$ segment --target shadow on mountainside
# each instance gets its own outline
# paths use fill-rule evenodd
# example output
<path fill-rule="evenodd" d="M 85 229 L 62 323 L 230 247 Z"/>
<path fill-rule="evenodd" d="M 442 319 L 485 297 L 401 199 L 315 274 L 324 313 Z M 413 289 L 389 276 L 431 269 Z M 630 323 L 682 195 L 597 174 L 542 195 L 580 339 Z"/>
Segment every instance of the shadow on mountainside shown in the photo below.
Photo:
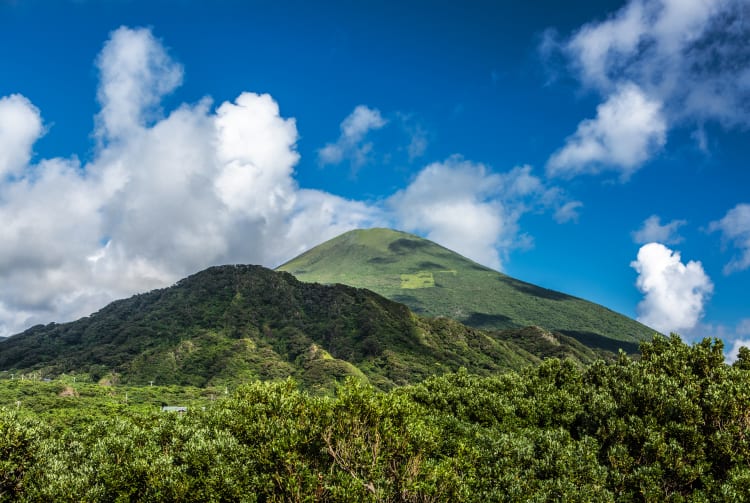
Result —
<path fill-rule="evenodd" d="M 558 330 L 562 334 L 573 338 L 585 345 L 592 348 L 603 349 L 611 352 L 617 354 L 620 348 L 628 354 L 639 353 L 639 343 L 616 340 L 608 338 L 592 332 L 567 330 Z"/>
<path fill-rule="evenodd" d="M 574 297 L 558 292 L 543 288 L 507 277 L 502 277 L 500 280 L 520 292 L 540 298 L 557 301 L 572 299 Z"/>
<path fill-rule="evenodd" d="M 467 317 L 461 320 L 462 323 L 469 326 L 481 329 L 491 329 L 512 328 L 516 326 L 516 325 L 510 317 L 498 314 L 492 314 L 477 312 L 473 312 Z"/>

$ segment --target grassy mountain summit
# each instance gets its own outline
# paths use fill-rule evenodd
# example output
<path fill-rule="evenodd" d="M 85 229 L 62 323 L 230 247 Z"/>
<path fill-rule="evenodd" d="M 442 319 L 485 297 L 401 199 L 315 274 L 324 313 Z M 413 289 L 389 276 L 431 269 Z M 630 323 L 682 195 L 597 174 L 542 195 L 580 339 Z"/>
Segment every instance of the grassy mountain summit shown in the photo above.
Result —
<path fill-rule="evenodd" d="M 478 264 L 433 242 L 407 233 L 386 229 L 367 229 L 350 231 L 324 243 L 280 266 L 278 270 L 290 272 L 303 281 L 329 284 L 338 283 L 369 289 L 393 300 L 404 303 L 417 313 L 429 316 L 447 316 L 473 327 L 499 330 L 535 326 L 573 338 L 589 347 L 613 351 L 621 348 L 630 352 L 636 351 L 638 342 L 652 339 L 654 331 L 638 322 L 588 301 L 521 281 Z"/>
<path fill-rule="evenodd" d="M 330 286 L 300 282 L 288 273 L 274 271 L 258 266 L 216 266 L 186 278 L 172 286 L 111 303 L 100 311 L 75 322 L 34 327 L 0 342 L 0 369 L 33 371 L 46 376 L 69 372 L 85 372 L 94 377 L 134 384 L 186 384 L 200 386 L 259 379 L 269 380 L 293 376 L 309 388 L 327 388 L 343 377 L 352 376 L 386 389 L 464 367 L 473 372 L 482 374 L 524 367 L 540 360 L 516 344 L 510 334 L 487 333 L 446 318 L 425 319 L 416 315 L 406 307 L 367 290 L 341 285 Z"/>

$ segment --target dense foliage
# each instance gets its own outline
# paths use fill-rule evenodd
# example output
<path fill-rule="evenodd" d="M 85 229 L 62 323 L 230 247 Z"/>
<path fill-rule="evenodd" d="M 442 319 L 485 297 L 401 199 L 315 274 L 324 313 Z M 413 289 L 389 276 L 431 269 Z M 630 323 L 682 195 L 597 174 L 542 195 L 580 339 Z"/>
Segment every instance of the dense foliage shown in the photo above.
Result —
<path fill-rule="evenodd" d="M 85 372 L 93 378 L 137 384 L 223 385 L 245 380 L 295 378 L 309 389 L 329 390 L 345 377 L 355 377 L 385 390 L 394 386 L 418 382 L 431 375 L 452 372 L 462 367 L 479 374 L 521 368 L 541 360 L 518 342 L 522 339 L 558 351 L 566 346 L 544 331 L 527 330 L 519 340 L 519 331 L 483 332 L 446 318 L 426 319 L 415 315 L 406 307 L 369 291 L 341 285 L 328 286 L 300 282 L 288 273 L 276 272 L 257 266 L 216 266 L 184 279 L 172 287 L 114 302 L 95 314 L 72 323 L 40 325 L 0 342 L 0 369 L 40 373 L 44 377 L 54 377 L 62 373 Z"/>
<path fill-rule="evenodd" d="M 416 313 L 431 316 L 446 316 L 476 328 L 495 330 L 539 326 L 548 331 L 565 334 L 573 339 L 559 339 L 557 344 L 543 345 L 536 339 L 519 338 L 516 342 L 520 344 L 530 341 L 533 347 L 521 346 L 540 356 L 551 356 L 544 351 L 561 349 L 561 344 L 569 354 L 583 361 L 590 360 L 586 347 L 616 352 L 620 349 L 636 353 L 639 341 L 650 340 L 653 330 L 631 319 L 588 301 L 521 281 L 478 264 L 435 243 L 410 234 L 386 229 L 368 229 L 351 231 L 320 245 L 279 267 L 304 281 L 327 283 L 340 283 L 371 290 L 391 299 L 405 304 Z"/>
<path fill-rule="evenodd" d="M 51 414 L 45 421 L 24 405 L 0 408 L 0 500 L 57 501 L 574 501 L 745 501 L 750 493 L 750 352 L 743 351 L 734 366 L 725 365 L 720 342 L 707 340 L 690 347 L 674 336 L 642 345 L 642 358 L 634 360 L 624 355 L 616 362 L 599 361 L 585 368 L 570 361 L 550 359 L 537 366 L 493 376 L 475 376 L 464 371 L 430 378 L 422 383 L 383 392 L 352 378 L 329 396 L 301 392 L 293 381 L 247 383 L 228 396 L 180 415 L 125 407 L 109 418 L 58 425 Z"/>

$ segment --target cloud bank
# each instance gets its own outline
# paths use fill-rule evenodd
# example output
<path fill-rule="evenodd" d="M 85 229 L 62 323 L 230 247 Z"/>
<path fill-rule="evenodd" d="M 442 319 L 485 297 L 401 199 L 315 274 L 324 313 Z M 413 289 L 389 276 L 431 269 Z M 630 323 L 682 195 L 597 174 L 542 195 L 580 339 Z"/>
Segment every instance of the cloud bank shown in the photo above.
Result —
<path fill-rule="evenodd" d="M 704 307 L 713 290 L 713 284 L 704 271 L 701 262 L 690 261 L 686 264 L 682 263 L 680 254 L 659 243 L 648 243 L 641 247 L 635 260 L 630 264 L 638 273 L 636 285 L 645 296 L 638 306 L 638 320 L 662 333 L 677 332 L 691 329 L 697 325 L 704 312 Z"/>
<path fill-rule="evenodd" d="M 94 311 L 115 298 L 169 284 L 187 274 L 213 264 L 247 262 L 275 265 L 316 243 L 352 228 L 384 223 L 379 209 L 322 192 L 301 190 L 293 179 L 298 134 L 294 120 L 283 118 L 276 102 L 268 95 L 245 93 L 214 108 L 208 98 L 164 114 L 160 99 L 180 84 L 183 72 L 149 30 L 121 28 L 113 32 L 96 61 L 100 76 L 95 133 L 98 146 L 91 161 L 82 165 L 77 159 L 44 159 L 30 166 L 31 146 L 44 130 L 40 113 L 23 95 L 0 98 L 0 222 L 0 284 L 0 335 L 8 335 L 35 323 L 72 319 Z"/>
<path fill-rule="evenodd" d="M 96 147 L 90 160 L 82 162 L 75 158 L 50 158 L 32 162 L 33 143 L 45 132 L 41 113 L 26 97 L 16 94 L 0 98 L 0 266 L 0 336 L 10 335 L 36 323 L 71 320 L 94 312 L 112 300 L 170 284 L 180 278 L 211 265 L 226 263 L 257 263 L 272 267 L 327 239 L 354 228 L 390 226 L 419 232 L 486 265 L 500 268 L 505 252 L 527 238 L 519 234 L 518 221 L 523 212 L 566 205 L 563 191 L 546 186 L 526 165 L 503 174 L 457 157 L 425 167 L 406 188 L 381 201 L 353 201 L 326 192 L 299 187 L 293 173 L 300 158 L 296 145 L 299 136 L 294 118 L 285 118 L 275 100 L 269 95 L 244 92 L 231 101 L 215 104 L 208 98 L 164 111 L 161 100 L 181 83 L 184 71 L 150 30 L 122 27 L 111 33 L 96 61 L 100 79 L 97 95 L 101 108 L 95 118 Z M 341 148 L 341 156 L 359 162 L 368 155 L 367 133 L 386 124 L 379 111 L 362 105 L 341 123 L 341 136 L 329 153 Z"/>

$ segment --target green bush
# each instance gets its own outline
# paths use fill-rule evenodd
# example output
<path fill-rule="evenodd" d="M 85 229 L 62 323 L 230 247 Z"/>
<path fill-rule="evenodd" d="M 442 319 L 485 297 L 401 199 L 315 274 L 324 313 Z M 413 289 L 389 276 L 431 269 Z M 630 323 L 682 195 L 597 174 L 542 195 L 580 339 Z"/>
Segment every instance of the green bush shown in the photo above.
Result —
<path fill-rule="evenodd" d="M 0 399 L 23 395 L 25 401 L 45 404 L 38 409 L 0 409 L 0 501 L 357 501 L 662 502 L 744 501 L 750 492 L 750 372 L 742 362 L 730 367 L 723 362 L 721 343 L 710 339 L 689 347 L 675 336 L 644 343 L 642 359 L 595 363 L 585 368 L 553 358 L 525 371 L 480 377 L 464 371 L 431 378 L 420 384 L 381 392 L 359 379 L 349 378 L 328 396 L 301 391 L 295 381 L 255 382 L 239 387 L 227 398 L 200 401 L 185 414 L 162 413 L 155 406 L 124 404 L 117 390 L 79 384 L 80 397 L 59 397 L 60 384 L 4 381 L 0 387 Z M 179 388 L 128 388 L 133 400 L 155 401 L 162 397 L 183 396 Z M 79 414 L 91 413 L 91 420 L 71 420 L 71 402 L 78 405 Z"/>

